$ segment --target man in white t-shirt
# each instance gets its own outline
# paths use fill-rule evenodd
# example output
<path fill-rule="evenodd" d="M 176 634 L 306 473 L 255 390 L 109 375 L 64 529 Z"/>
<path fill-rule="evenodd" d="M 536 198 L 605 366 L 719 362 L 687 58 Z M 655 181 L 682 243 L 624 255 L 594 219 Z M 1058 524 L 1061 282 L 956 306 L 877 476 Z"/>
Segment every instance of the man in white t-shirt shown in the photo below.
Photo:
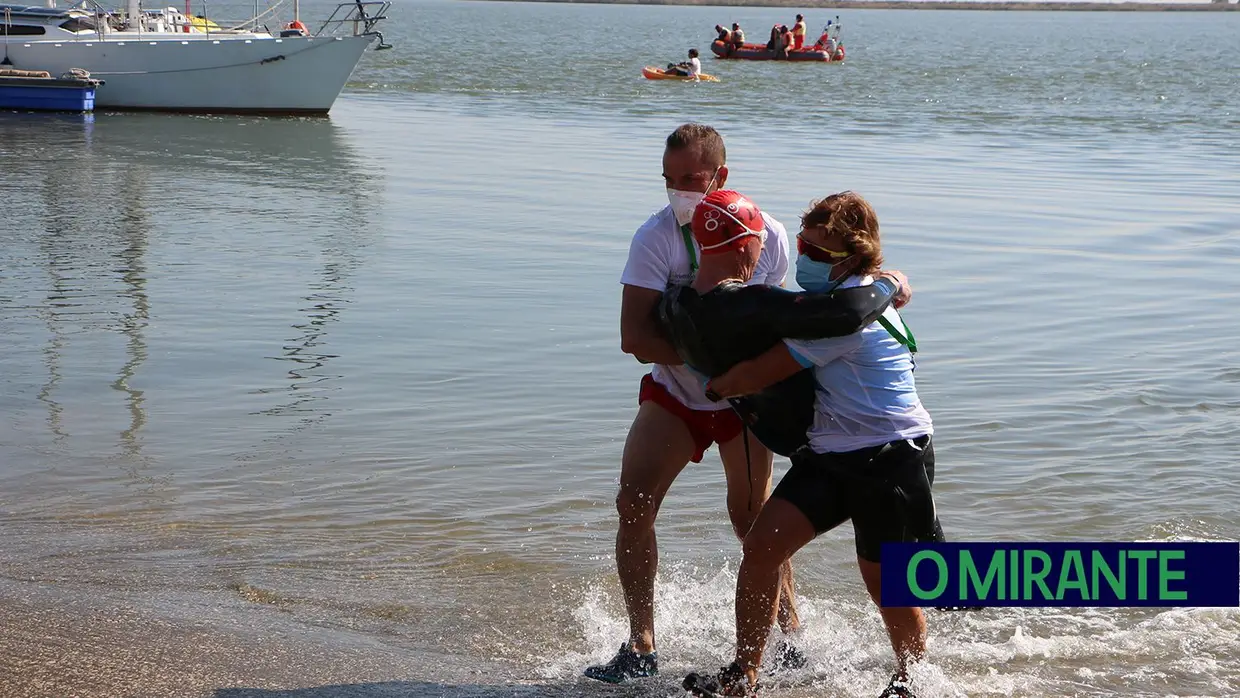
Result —
<path fill-rule="evenodd" d="M 701 64 L 698 49 L 689 49 L 688 54 L 688 60 L 677 64 L 669 64 L 668 70 L 682 76 L 691 77 L 698 80 L 701 73 Z"/>
<path fill-rule="evenodd" d="M 654 582 L 657 570 L 655 519 L 670 485 L 689 462 L 700 463 L 707 449 L 717 442 L 727 481 L 727 508 L 735 533 L 741 539 L 753 524 L 771 489 L 772 455 L 757 439 L 746 435 L 743 423 L 727 402 L 706 398 L 703 377 L 686 367 L 659 327 L 654 313 L 665 289 L 693 284 L 701 251 L 689 227 L 694 210 L 707 193 L 723 187 L 728 177 L 724 144 L 716 129 L 698 124 L 684 124 L 667 137 L 662 170 L 671 204 L 650 217 L 635 233 L 622 277 L 621 350 L 653 368 L 641 381 L 638 412 L 624 446 L 617 509 L 620 517 L 615 556 L 630 623 L 630 636 L 610 663 L 586 668 L 587 677 L 614 683 L 657 674 L 654 622 Z M 750 283 L 783 286 L 789 265 L 788 239 L 783 225 L 763 212 L 767 239 Z M 778 620 L 786 634 L 800 627 L 793 603 L 791 564 L 782 569 Z M 793 667 L 804 666 L 804 656 L 786 640 L 776 651 L 776 664 Z"/>

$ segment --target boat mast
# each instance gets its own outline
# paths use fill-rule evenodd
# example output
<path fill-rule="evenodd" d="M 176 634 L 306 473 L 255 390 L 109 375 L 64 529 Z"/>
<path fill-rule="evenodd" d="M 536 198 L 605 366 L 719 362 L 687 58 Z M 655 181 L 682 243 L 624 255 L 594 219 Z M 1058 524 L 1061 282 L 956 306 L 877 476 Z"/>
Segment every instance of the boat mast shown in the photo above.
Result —
<path fill-rule="evenodd" d="M 299 21 L 299 0 L 294 0 L 293 5 L 294 21 Z"/>

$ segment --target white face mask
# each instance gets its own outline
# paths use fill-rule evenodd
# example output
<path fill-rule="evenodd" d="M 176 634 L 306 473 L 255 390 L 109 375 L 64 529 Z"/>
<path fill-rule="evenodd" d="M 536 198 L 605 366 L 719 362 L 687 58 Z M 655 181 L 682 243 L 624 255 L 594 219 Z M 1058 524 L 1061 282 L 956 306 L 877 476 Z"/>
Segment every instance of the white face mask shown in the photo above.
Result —
<path fill-rule="evenodd" d="M 689 192 L 667 188 L 669 202 L 677 219 L 678 224 L 682 226 L 687 225 L 691 222 L 696 208 L 706 196 L 706 192 Z M 706 188 L 708 192 L 713 185 L 718 173 L 717 168 Z"/>

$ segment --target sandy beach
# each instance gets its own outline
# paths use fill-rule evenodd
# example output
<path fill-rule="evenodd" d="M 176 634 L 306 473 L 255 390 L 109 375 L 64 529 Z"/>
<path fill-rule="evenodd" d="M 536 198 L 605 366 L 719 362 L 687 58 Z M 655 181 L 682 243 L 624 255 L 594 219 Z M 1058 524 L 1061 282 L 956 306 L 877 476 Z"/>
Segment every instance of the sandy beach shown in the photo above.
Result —
<path fill-rule="evenodd" d="M 386 696 L 463 698 L 517 695 L 543 687 L 513 686 L 487 677 L 495 669 L 482 662 L 461 669 L 459 659 L 437 658 L 433 648 L 415 650 L 388 645 L 373 637 L 297 624 L 281 609 L 222 591 L 193 598 L 179 596 L 173 607 L 135 606 L 133 599 L 100 599 L 95 589 L 3 580 L 0 585 L 0 694 L 6 698 L 138 698 L 175 696 L 181 698 L 381 698 Z M 443 679 L 444 668 L 459 667 L 450 681 Z M 437 680 L 424 680 L 433 672 Z"/>

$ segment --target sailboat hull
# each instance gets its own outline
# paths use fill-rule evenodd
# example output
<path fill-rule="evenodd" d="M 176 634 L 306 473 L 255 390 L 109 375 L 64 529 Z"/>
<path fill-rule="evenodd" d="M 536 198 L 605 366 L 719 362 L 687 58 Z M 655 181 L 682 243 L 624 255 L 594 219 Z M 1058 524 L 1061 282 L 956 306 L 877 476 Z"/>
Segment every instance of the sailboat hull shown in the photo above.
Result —
<path fill-rule="evenodd" d="M 105 83 L 96 89 L 96 109 L 140 110 L 212 113 L 327 114 L 374 37 L 370 36 L 319 37 L 301 36 L 278 38 L 263 36 L 180 39 L 176 34 L 113 34 L 105 40 L 30 41 L 9 43 L 8 52 L 14 67 L 46 70 L 56 75 L 79 67 Z"/>

